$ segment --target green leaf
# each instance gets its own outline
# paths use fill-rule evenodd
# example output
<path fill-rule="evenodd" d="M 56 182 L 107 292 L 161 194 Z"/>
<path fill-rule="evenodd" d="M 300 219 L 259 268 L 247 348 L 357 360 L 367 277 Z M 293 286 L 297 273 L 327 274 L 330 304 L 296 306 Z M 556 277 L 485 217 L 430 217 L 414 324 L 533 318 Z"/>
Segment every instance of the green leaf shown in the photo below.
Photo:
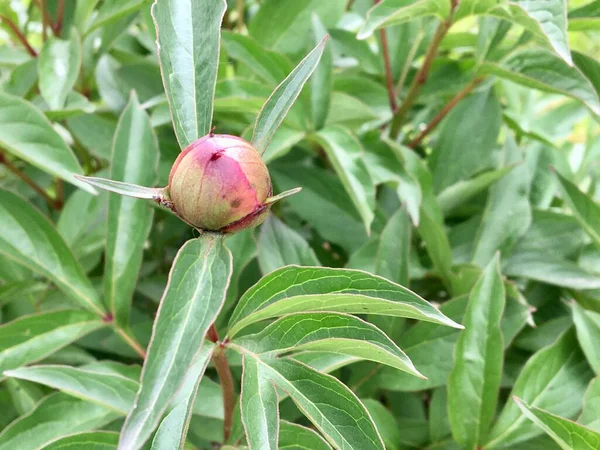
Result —
<path fill-rule="evenodd" d="M 118 415 L 105 407 L 74 398 L 62 393 L 55 393 L 44 398 L 30 414 L 20 417 L 3 430 L 0 434 L 0 450 L 37 450 L 67 435 L 78 433 L 100 428 L 116 419 Z"/>
<path fill-rule="evenodd" d="M 311 429 L 297 424 L 284 421 L 280 421 L 279 440 L 279 448 L 286 450 L 303 450 L 307 449 L 314 450 L 331 450 L 331 447 L 321 436 Z"/>
<path fill-rule="evenodd" d="M 86 183 L 104 190 L 122 195 L 140 199 L 144 199 L 155 200 L 164 194 L 164 188 L 151 188 L 133 184 L 98 177 L 76 176 L 76 178 Z"/>
<path fill-rule="evenodd" d="M 551 437 L 565 450 L 592 450 L 600 447 L 600 434 L 569 420 L 552 414 L 539 408 L 530 406 L 526 402 L 514 396 L 514 400 L 525 416 L 532 421 Z"/>
<path fill-rule="evenodd" d="M 305 313 L 288 315 L 277 320 L 258 333 L 244 336 L 231 342 L 247 350 L 259 355 L 264 354 L 273 355 L 295 351 L 320 351 L 343 354 L 384 364 L 412 374 L 418 377 L 424 378 L 413 365 L 411 361 L 401 349 L 377 327 L 354 316 L 343 314 L 321 313 Z"/>
<path fill-rule="evenodd" d="M 464 320 L 465 330 L 460 333 L 454 352 L 455 363 L 448 382 L 448 412 L 453 435 L 456 441 L 468 449 L 475 449 L 481 444 L 494 417 L 501 380 L 503 360 L 503 339 L 500 328 L 500 323 L 505 305 L 505 292 L 499 265 L 498 254 L 487 266 L 470 293 Z"/>
<path fill-rule="evenodd" d="M 380 2 L 370 9 L 367 14 L 366 20 L 359 32 L 357 38 L 362 39 L 368 38 L 375 30 L 386 27 L 414 20 L 420 17 L 435 16 L 441 19 L 447 18 L 450 12 L 450 2 L 442 0 L 419 0 L 412 2 L 407 2 L 404 0 L 385 0 Z"/>
<path fill-rule="evenodd" d="M 296 144 L 303 140 L 305 136 L 305 133 L 285 126 L 280 126 L 274 135 L 272 140 L 267 149 L 262 156 L 263 161 L 267 164 L 274 160 L 287 154 L 292 148 Z"/>
<path fill-rule="evenodd" d="M 258 260 L 262 273 L 266 274 L 287 265 L 294 264 L 305 266 L 319 266 L 320 264 L 313 250 L 302 236 L 282 222 L 272 214 L 261 227 L 260 235 L 258 245 Z"/>
<path fill-rule="evenodd" d="M 50 37 L 45 43 L 38 57 L 39 85 L 40 93 L 52 111 L 53 110 L 61 110 L 65 105 L 68 95 L 74 87 L 78 77 L 82 60 L 82 51 L 80 37 L 75 28 L 72 28 L 70 35 L 69 40 L 64 40 L 54 37 Z"/>
<path fill-rule="evenodd" d="M 428 162 L 433 175 L 434 189 L 438 193 L 460 181 L 468 179 L 482 171 L 496 166 L 497 141 L 502 121 L 501 108 L 499 102 L 491 89 L 487 89 L 471 95 L 459 103 L 444 120 L 434 145 L 433 152 Z M 473 133 L 474 127 L 478 129 L 478 133 Z"/>
<path fill-rule="evenodd" d="M 578 340 L 581 348 L 586 356 L 589 363 L 595 373 L 600 374 L 600 348 L 597 343 L 600 342 L 600 314 L 595 312 L 586 310 L 573 301 L 572 308 L 573 319 L 577 333 Z"/>
<path fill-rule="evenodd" d="M 104 298 L 116 322 L 123 327 L 128 326 L 132 298 L 141 265 L 145 242 L 149 235 L 152 224 L 154 208 L 144 202 L 119 195 L 111 195 L 109 201 L 107 238 L 104 273 Z M 123 112 L 117 126 L 113 148 L 110 177 L 114 180 L 142 185 L 154 185 L 157 181 L 157 172 L 159 156 L 158 142 L 153 132 L 149 118 L 141 108 L 136 98 L 133 94 L 129 103 Z"/>
<path fill-rule="evenodd" d="M 311 94 L 311 105 L 312 119 L 316 130 L 323 128 L 329 114 L 330 103 L 332 87 L 333 58 L 331 46 L 325 48 L 319 65 L 315 70 L 310 82 Z M 314 44 L 318 45 L 320 40 L 327 35 L 327 30 L 316 14 L 313 14 L 312 21 L 312 30 L 314 38 Z"/>
<path fill-rule="evenodd" d="M 364 151 L 360 142 L 348 129 L 340 126 L 329 126 L 314 135 L 314 139 L 322 146 L 328 158 L 343 184 L 346 191 L 360 214 L 368 235 L 374 218 L 375 196 L 375 190 L 363 158 Z"/>
<path fill-rule="evenodd" d="M 600 29 L 600 2 L 596 1 L 592 1 L 578 8 L 568 12 L 568 23 L 569 31 L 591 31 Z"/>
<path fill-rule="evenodd" d="M 62 310 L 21 317 L 0 327 L 0 373 L 6 370 L 13 369 L 45 358 L 60 349 L 91 332 L 104 326 L 103 322 L 95 315 L 86 311 L 74 310 Z"/>
<path fill-rule="evenodd" d="M 245 358 L 253 358 L 271 381 L 280 389 L 289 395 L 297 406 L 304 414 L 335 448 L 341 448 L 352 450 L 384 449 L 381 438 L 366 409 L 360 402 L 353 392 L 334 377 L 316 371 L 305 365 L 293 360 L 283 358 L 271 360 L 267 363 L 241 348 L 234 347 L 243 353 Z"/>
<path fill-rule="evenodd" d="M 418 232 L 425 244 L 428 253 L 438 274 L 444 281 L 449 286 L 453 277 L 452 266 L 452 253 L 449 240 L 444 226 L 443 219 L 435 217 L 427 207 L 428 199 L 424 199 L 424 204 L 420 211 L 420 222 L 418 228 Z M 438 208 L 436 200 L 435 207 Z M 435 196 L 432 200 L 435 201 Z"/>
<path fill-rule="evenodd" d="M 155 0 L 152 9 L 152 14 L 156 24 L 158 52 L 162 76 L 178 141 L 181 147 L 185 148 L 196 139 L 210 133 L 213 111 L 213 104 L 219 57 L 220 35 L 220 27 L 226 8 L 225 0 L 212 1 L 196 0 Z"/>
<path fill-rule="evenodd" d="M 107 431 L 92 431 L 94 432 L 81 433 L 68 436 L 56 440 L 44 447 L 44 450 L 72 450 L 77 448 L 99 450 L 116 450 L 118 442 L 118 433 Z"/>
<path fill-rule="evenodd" d="M 34 383 L 26 381 L 9 378 L 4 380 L 6 389 L 9 393 L 12 403 L 19 414 L 20 415 L 25 415 L 32 411 L 40 400 L 44 397 L 44 393 L 39 386 Z"/>
<path fill-rule="evenodd" d="M 195 358 L 201 350 L 207 330 L 214 321 L 223 304 L 231 276 L 232 264 L 231 254 L 223 244 L 222 237 L 209 234 L 205 234 L 199 238 L 188 241 L 179 251 L 171 269 L 167 286 L 164 293 L 154 325 L 152 337 L 143 369 L 140 389 L 136 397 L 135 405 L 129 414 L 121 432 L 120 445 L 126 448 L 138 448 L 148 439 L 157 426 L 164 412 L 181 385 Z"/>
<path fill-rule="evenodd" d="M 3 219 L 0 223 L 0 254 L 9 260 L 26 267 L 48 278 L 74 300 L 87 309 L 100 315 L 104 315 L 104 309 L 90 281 L 86 276 L 63 239 L 54 228 L 47 218 L 16 194 L 0 189 L 0 215 Z"/>
<path fill-rule="evenodd" d="M 0 92 L 0 146 L 8 152 L 43 170 L 91 193 L 97 193 L 94 189 L 74 178 L 73 174 L 82 174 L 82 169 L 72 151 L 65 143 L 61 136 L 53 129 L 51 124 L 41 111 L 36 108 L 30 103 L 20 98 Z"/>
<path fill-rule="evenodd" d="M 499 169 L 486 171 L 471 178 L 466 180 L 461 180 L 454 184 L 446 188 L 438 194 L 437 199 L 444 215 L 448 215 L 456 208 L 463 205 L 492 185 L 516 168 L 516 165 L 509 165 Z"/>
<path fill-rule="evenodd" d="M 42 366 L 23 367 L 15 370 L 3 371 L 6 376 L 38 383 L 46 385 L 82 399 L 93 402 L 113 410 L 125 416 L 131 408 L 139 385 L 137 381 L 118 374 L 112 374 L 101 372 L 96 372 L 93 368 L 89 369 L 55 365 L 40 365 Z"/>
<path fill-rule="evenodd" d="M 382 231 L 377 251 L 375 262 L 375 273 L 389 280 L 405 286 L 409 284 L 409 256 L 411 244 L 411 226 L 409 216 L 405 209 L 399 208 L 392 216 Z"/>
<path fill-rule="evenodd" d="M 275 132 L 300 94 L 304 85 L 316 68 L 324 51 L 328 36 L 325 36 L 321 41 L 293 70 L 275 89 L 263 106 L 257 117 L 251 141 L 253 145 L 261 154 L 264 153 L 272 139 Z"/>
<path fill-rule="evenodd" d="M 529 202 L 529 195 L 530 177 L 528 167 L 523 162 L 520 150 L 512 137 L 507 135 L 503 155 L 503 166 L 522 163 L 493 186 L 490 190 L 480 227 L 475 238 L 472 261 L 476 264 L 483 266 L 489 262 L 496 251 L 504 252 L 512 247 L 527 230 L 531 223 L 531 206 Z"/>
<path fill-rule="evenodd" d="M 584 356 L 578 347 L 574 331 L 568 331 L 553 344 L 541 350 L 529 359 L 521 371 L 515 383 L 510 396 L 517 396 L 532 405 L 566 417 L 573 417 L 581 408 L 581 402 L 586 388 L 591 378 L 591 373 Z M 509 399 L 498 417 L 490 433 L 485 448 L 509 447 L 541 434 L 540 430 L 533 424 L 527 421 L 519 407 Z"/>
<path fill-rule="evenodd" d="M 172 402 L 173 407 L 169 413 L 163 419 L 152 441 L 152 450 L 165 450 L 169 449 L 178 450 L 184 446 L 192 412 L 195 412 L 194 407 L 196 398 L 207 404 L 206 399 L 199 395 L 199 387 L 205 370 L 209 362 L 215 348 L 211 343 L 205 343 L 194 363 L 188 373 L 179 391 L 176 395 Z M 221 395 L 219 395 L 219 400 L 222 406 Z"/>
<path fill-rule="evenodd" d="M 529 48 L 516 51 L 500 62 L 496 63 L 490 62 L 485 62 L 479 66 L 479 75 L 494 75 L 527 87 L 547 92 L 565 95 L 580 101 L 596 114 L 600 114 L 600 100 L 592 84 L 581 72 L 577 67 L 571 67 L 553 53 L 537 48 Z"/>
<path fill-rule="evenodd" d="M 273 384 L 255 358 L 244 356 L 243 361 L 243 372 L 240 402 L 241 408 L 241 417 L 244 427 L 247 441 L 250 447 L 268 450 L 278 450 L 279 420 L 278 397 Z"/>
<path fill-rule="evenodd" d="M 2 89 L 7 93 L 20 97 L 25 97 L 37 82 L 38 78 L 37 60 L 31 59 L 18 66 L 10 72 L 10 76 L 2 85 Z"/>
<path fill-rule="evenodd" d="M 583 404 L 583 410 L 581 415 L 578 420 L 578 422 L 600 433 L 600 377 L 597 377 L 591 381 L 585 393 Z"/>
<path fill-rule="evenodd" d="M 263 278 L 243 295 L 232 315 L 229 324 L 229 336 L 232 337 L 245 327 L 262 320 L 296 312 L 324 311 L 354 313 L 366 313 L 418 319 L 459 328 L 463 327 L 448 318 L 426 301 L 408 289 L 380 277 L 358 270 L 288 266 L 273 272 Z"/>
<path fill-rule="evenodd" d="M 363 403 L 369 412 L 381 436 L 387 450 L 398 450 L 398 443 L 402 441 L 402 434 L 398 426 L 398 423 L 392 412 L 378 401 L 370 399 L 365 399 Z"/>
<path fill-rule="evenodd" d="M 600 206 L 591 198 L 582 192 L 572 183 L 557 172 L 554 172 L 562 194 L 562 197 L 573 213 L 582 227 L 600 249 Z"/>
<path fill-rule="evenodd" d="M 102 4 L 98 11 L 96 16 L 86 33 L 87 34 L 96 29 L 118 20 L 135 12 L 150 1 L 147 0 L 105 0 Z"/>

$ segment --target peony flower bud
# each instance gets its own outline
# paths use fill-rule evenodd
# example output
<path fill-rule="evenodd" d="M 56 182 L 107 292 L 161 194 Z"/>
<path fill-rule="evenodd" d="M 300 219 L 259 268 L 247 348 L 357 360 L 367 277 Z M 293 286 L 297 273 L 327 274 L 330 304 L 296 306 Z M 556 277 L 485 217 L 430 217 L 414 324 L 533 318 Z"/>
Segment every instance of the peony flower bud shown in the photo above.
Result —
<path fill-rule="evenodd" d="M 210 134 L 194 141 L 179 156 L 171 169 L 167 190 L 169 199 L 175 212 L 184 220 L 196 228 L 230 233 L 258 225 L 266 219 L 271 205 L 266 201 L 272 194 L 272 187 L 268 170 L 259 153 L 247 141 L 235 136 Z"/>

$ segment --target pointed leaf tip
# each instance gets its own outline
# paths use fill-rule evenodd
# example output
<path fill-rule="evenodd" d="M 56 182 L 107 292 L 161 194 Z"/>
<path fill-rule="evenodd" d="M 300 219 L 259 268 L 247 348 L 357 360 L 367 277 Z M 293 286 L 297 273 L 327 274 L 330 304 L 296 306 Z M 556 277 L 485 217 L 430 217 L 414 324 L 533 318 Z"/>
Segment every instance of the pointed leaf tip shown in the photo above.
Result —
<path fill-rule="evenodd" d="M 108 179 L 96 177 L 90 177 L 78 175 L 74 175 L 74 177 L 95 187 L 115 193 L 135 198 L 153 200 L 164 195 L 165 188 L 151 188 L 123 182 L 116 181 Z"/>

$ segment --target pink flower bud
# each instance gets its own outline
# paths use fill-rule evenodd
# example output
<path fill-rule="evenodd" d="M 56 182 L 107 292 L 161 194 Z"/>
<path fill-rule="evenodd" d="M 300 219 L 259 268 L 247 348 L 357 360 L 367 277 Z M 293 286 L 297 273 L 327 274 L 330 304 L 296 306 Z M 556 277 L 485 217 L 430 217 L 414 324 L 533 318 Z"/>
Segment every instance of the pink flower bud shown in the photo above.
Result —
<path fill-rule="evenodd" d="M 264 221 L 268 215 L 269 207 L 265 202 L 272 194 L 272 187 L 268 170 L 259 153 L 246 141 L 238 137 L 226 135 L 207 135 L 191 143 L 179 156 L 172 167 L 169 178 L 168 194 L 176 213 L 189 224 L 200 229 L 218 231 L 230 233 L 258 225 Z"/>

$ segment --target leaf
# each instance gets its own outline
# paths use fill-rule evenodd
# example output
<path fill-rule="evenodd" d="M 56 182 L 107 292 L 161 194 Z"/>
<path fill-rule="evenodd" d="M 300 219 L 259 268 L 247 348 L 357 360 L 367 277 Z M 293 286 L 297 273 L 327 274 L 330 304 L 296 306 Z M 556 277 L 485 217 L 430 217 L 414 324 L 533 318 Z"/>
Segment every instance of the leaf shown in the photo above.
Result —
<path fill-rule="evenodd" d="M 365 23 L 362 26 L 357 36 L 358 39 L 365 39 L 372 35 L 375 30 L 410 21 L 423 17 L 431 16 L 435 16 L 441 19 L 447 18 L 450 12 L 450 3 L 442 0 L 419 0 L 409 3 L 404 0 L 383 0 L 368 11 Z"/>
<path fill-rule="evenodd" d="M 91 432 L 75 434 L 58 439 L 44 447 L 44 450 L 71 450 L 75 448 L 92 448 L 95 450 L 108 450 L 117 449 L 118 439 L 118 433 L 107 431 L 95 431 Z"/>
<path fill-rule="evenodd" d="M 106 325 L 97 316 L 86 311 L 74 310 L 62 310 L 21 317 L 0 327 L 0 373 L 43 359 L 56 351 L 77 340 L 83 336 Z"/>
<path fill-rule="evenodd" d="M 382 231 L 377 251 L 375 273 L 387 279 L 404 286 L 409 285 L 409 256 L 411 244 L 411 228 L 410 219 L 406 211 L 400 207 L 392 216 Z"/>
<path fill-rule="evenodd" d="M 565 95 L 580 101 L 596 114 L 600 114 L 600 101 L 592 84 L 581 72 L 578 68 L 567 65 L 563 60 L 552 53 L 538 48 L 532 48 L 519 50 L 511 54 L 499 63 L 485 62 L 479 66 L 479 75 L 494 75 L 527 87 L 547 92 Z"/>
<path fill-rule="evenodd" d="M 453 436 L 458 443 L 469 449 L 475 449 L 480 445 L 485 437 L 495 413 L 501 381 L 503 358 L 503 339 L 500 328 L 500 323 L 505 305 L 505 292 L 499 265 L 499 254 L 489 263 L 471 291 L 464 318 L 465 330 L 461 332 L 454 350 L 454 366 L 448 380 L 448 412 Z"/>
<path fill-rule="evenodd" d="M 591 450 L 600 447 L 600 434 L 569 420 L 559 417 L 539 408 L 530 406 L 516 396 L 514 400 L 525 416 L 546 432 L 550 436 L 565 450 Z"/>
<path fill-rule="evenodd" d="M 160 197 L 165 192 L 164 188 L 151 188 L 128 183 L 121 182 L 103 178 L 83 176 L 76 176 L 76 178 L 86 183 L 104 190 L 122 195 L 140 199 L 147 199 L 154 200 Z"/>
<path fill-rule="evenodd" d="M 312 119 L 314 123 L 314 129 L 319 130 L 324 127 L 326 121 L 329 114 L 330 103 L 332 87 L 333 58 L 331 46 L 324 48 L 321 62 L 315 70 L 310 82 Z M 312 30 L 314 38 L 314 44 L 318 45 L 320 40 L 327 35 L 327 30 L 317 15 L 313 13 L 312 20 Z"/>
<path fill-rule="evenodd" d="M 118 415 L 108 409 L 98 405 L 74 398 L 62 393 L 55 393 L 44 398 L 30 414 L 20 417 L 3 430 L 0 434 L 0 450 L 37 450 L 69 434 L 78 433 L 100 428 L 116 419 Z"/>
<path fill-rule="evenodd" d="M 118 20 L 135 12 L 148 2 L 145 0 L 107 0 L 102 3 L 102 6 L 98 9 L 97 14 L 89 28 L 86 32 L 87 35 L 92 31 L 100 27 L 103 27 L 110 23 Z"/>
<path fill-rule="evenodd" d="M 287 450 L 302 450 L 306 449 L 315 450 L 331 450 L 331 447 L 321 436 L 311 429 L 297 424 L 284 421 L 280 421 L 279 440 L 279 448 Z"/>
<path fill-rule="evenodd" d="M 528 168 L 525 164 L 521 164 L 491 188 L 489 194 L 483 216 L 475 240 L 473 251 L 473 263 L 483 266 L 489 262 L 496 251 L 504 252 L 510 249 L 527 230 L 531 223 L 531 206 L 529 202 L 529 193 L 530 177 Z M 512 136 L 506 136 L 503 159 L 504 166 L 522 162 L 521 153 Z"/>
<path fill-rule="evenodd" d="M 553 344 L 539 351 L 530 358 L 521 371 L 511 391 L 511 397 L 515 396 L 520 398 L 532 405 L 566 417 L 573 417 L 581 408 L 581 401 L 588 383 L 591 378 L 591 373 L 584 356 L 578 348 L 574 331 L 569 331 L 564 334 Z M 514 402 L 508 400 L 498 417 L 489 435 L 485 448 L 509 447 L 541 434 L 540 430 L 533 424 L 527 421 L 522 412 Z"/>
<path fill-rule="evenodd" d="M 264 202 L 265 205 L 270 205 L 279 201 L 285 198 L 296 194 L 300 192 L 301 192 L 302 188 L 300 187 L 295 187 L 297 188 L 290 189 L 273 196 L 266 198 Z"/>
<path fill-rule="evenodd" d="M 104 309 L 95 290 L 63 239 L 53 227 L 49 220 L 20 197 L 14 193 L 0 189 L 0 215 L 3 219 L 0 223 L 0 254 L 9 260 L 26 267 L 48 278 L 74 300 L 87 309 L 103 316 Z"/>
<path fill-rule="evenodd" d="M 37 404 L 44 396 L 44 392 L 36 384 L 25 381 L 9 378 L 4 380 L 6 389 L 9 393 L 12 403 L 17 411 L 21 416 L 29 413 L 35 408 Z"/>
<path fill-rule="evenodd" d="M 568 23 L 569 31 L 591 31 L 600 29 L 600 15 L 598 12 L 599 2 L 597 1 L 592 1 L 580 7 L 568 12 Z"/>
<path fill-rule="evenodd" d="M 235 339 L 231 342 L 247 350 L 259 355 L 266 354 L 270 356 L 295 351 L 320 351 L 343 354 L 382 363 L 419 377 L 424 378 L 413 365 L 411 361 L 401 349 L 377 327 L 354 316 L 343 314 L 321 313 L 305 313 L 288 315 L 277 320 L 258 333 Z"/>
<path fill-rule="evenodd" d="M 364 152 L 361 143 L 346 128 L 339 126 L 329 126 L 314 135 L 314 139 L 321 145 L 344 187 L 359 213 L 362 219 L 368 235 L 374 218 L 375 198 L 375 190 L 365 163 L 362 157 Z"/>
<path fill-rule="evenodd" d="M 205 233 L 199 238 L 188 241 L 179 251 L 171 269 L 168 282 L 155 321 L 152 337 L 142 373 L 141 384 L 134 407 L 130 412 L 121 431 L 120 446 L 127 448 L 139 448 L 152 434 L 173 397 L 180 387 L 186 374 L 201 350 L 207 330 L 214 321 L 223 304 L 231 276 L 232 264 L 231 254 L 224 245 L 221 237 Z"/>
<path fill-rule="evenodd" d="M 203 0 L 156 0 L 152 7 L 152 15 L 156 23 L 158 53 L 162 76 L 170 108 L 176 135 L 181 148 L 185 148 L 196 139 L 209 133 L 213 114 L 213 101 L 218 67 L 221 23 L 226 9 L 226 2 L 222 0 L 208 2 Z"/>
<path fill-rule="evenodd" d="M 30 103 L 20 98 L 0 92 L 0 146 L 8 152 L 50 174 L 58 177 L 93 194 L 97 193 L 94 189 L 74 178 L 73 174 L 82 174 L 82 169 L 72 151 L 65 143 L 61 136 L 53 129 L 51 124 L 41 111 L 36 108 Z"/>
<path fill-rule="evenodd" d="M 149 235 L 152 224 L 154 210 L 146 203 L 119 195 L 111 195 L 109 200 L 107 237 L 104 272 L 104 293 L 105 301 L 117 323 L 122 327 L 128 327 L 132 299 L 141 265 L 145 242 Z M 113 146 L 110 177 L 114 180 L 142 185 L 154 185 L 157 181 L 157 172 L 159 156 L 158 144 L 148 117 L 133 94 L 118 123 Z"/>
<path fill-rule="evenodd" d="M 477 173 L 495 166 L 497 157 L 496 144 L 502 122 L 501 110 L 499 102 L 491 89 L 487 89 L 469 96 L 458 104 L 443 121 L 430 158 L 428 162 L 433 176 L 434 188 L 438 193 L 460 181 L 468 179 Z M 473 133 L 473 129 L 477 129 L 478 133 Z"/>
<path fill-rule="evenodd" d="M 241 416 L 246 435 L 246 439 L 250 448 L 278 450 L 279 418 L 278 397 L 273 384 L 265 375 L 256 359 L 245 356 L 243 360 L 243 372 L 240 402 L 241 408 Z"/>
<path fill-rule="evenodd" d="M 266 274 L 287 265 L 294 264 L 306 266 L 319 266 L 320 264 L 313 250 L 301 235 L 278 219 L 272 214 L 261 227 L 260 235 L 258 245 L 258 260 L 262 273 Z"/>
<path fill-rule="evenodd" d="M 198 390 L 205 370 L 212 356 L 215 346 L 206 342 L 188 373 L 179 391 L 176 395 L 172 402 L 173 406 L 171 410 L 164 418 L 161 422 L 155 435 L 152 442 L 152 450 L 165 450 L 169 449 L 178 450 L 183 447 L 187 434 L 191 416 L 194 411 L 194 405 L 197 398 L 204 402 L 207 400 L 199 396 L 197 397 Z"/>
<path fill-rule="evenodd" d="M 582 227 L 600 249 L 600 206 L 592 199 L 583 193 L 572 183 L 557 172 L 554 172 L 561 191 L 563 200 L 565 201 Z"/>
<path fill-rule="evenodd" d="M 303 140 L 305 136 L 304 132 L 295 130 L 284 126 L 280 126 L 274 135 L 267 149 L 262 156 L 263 161 L 267 164 L 276 159 L 286 155 L 292 148 L 296 144 Z"/>
<path fill-rule="evenodd" d="M 600 349 L 597 344 L 600 340 L 600 314 L 595 312 L 586 310 L 573 301 L 572 306 L 573 319 L 575 326 L 579 343 L 590 365 L 596 374 L 600 374 Z"/>
<path fill-rule="evenodd" d="M 438 194 L 437 199 L 444 215 L 448 215 L 456 208 L 466 203 L 474 197 L 495 183 L 516 168 L 516 165 L 509 165 L 499 169 L 486 171 L 467 180 L 462 180 L 446 188 Z"/>
<path fill-rule="evenodd" d="M 383 405 L 378 401 L 371 399 L 367 399 L 362 401 L 375 423 L 387 450 L 398 450 L 398 444 L 402 439 L 397 420 L 392 413 Z"/>
<path fill-rule="evenodd" d="M 590 383 L 585 393 L 583 404 L 583 410 L 581 416 L 579 417 L 578 422 L 600 433 L 600 377 L 595 377 Z"/>
<path fill-rule="evenodd" d="M 97 372 L 92 369 L 53 365 L 42 365 L 40 366 L 22 367 L 14 370 L 4 371 L 4 375 L 15 378 L 34 382 L 46 385 L 82 399 L 93 402 L 122 414 L 126 415 L 131 408 L 139 385 L 137 381 L 118 374 L 110 374 L 102 372 Z"/>
<path fill-rule="evenodd" d="M 232 337 L 245 327 L 262 320 L 296 312 L 317 312 L 321 311 L 355 313 L 366 313 L 418 319 L 459 328 L 463 327 L 448 318 L 426 301 L 408 289 L 377 276 L 356 270 L 289 266 L 275 271 L 264 277 L 243 295 L 232 315 L 229 324 L 229 337 Z"/>
<path fill-rule="evenodd" d="M 65 105 L 68 95 L 74 87 L 78 77 L 82 61 L 82 51 L 80 37 L 75 28 L 73 28 L 70 33 L 69 40 L 64 40 L 54 37 L 50 37 L 44 44 L 38 58 L 39 84 L 40 93 L 52 111 L 53 110 L 61 110 Z"/>
<path fill-rule="evenodd" d="M 443 220 L 435 217 L 427 208 L 428 199 L 424 199 L 424 204 L 420 211 L 420 223 L 418 229 L 419 234 L 424 242 L 428 253 L 438 274 L 444 281 L 447 285 L 451 285 L 451 281 L 453 277 L 452 266 L 452 253 L 449 240 L 445 230 Z"/>
<path fill-rule="evenodd" d="M 316 371 L 296 361 L 288 359 L 279 359 L 271 360 L 267 363 L 236 346 L 236 350 L 243 352 L 245 358 L 254 358 L 267 377 L 280 389 L 287 393 L 302 412 L 335 448 L 340 448 L 361 450 L 376 449 L 384 450 L 384 446 L 374 424 L 366 409 L 352 392 L 336 378 Z"/>
<path fill-rule="evenodd" d="M 275 89 L 263 106 L 257 117 L 251 142 L 252 144 L 261 154 L 265 152 L 275 132 L 298 97 L 304 85 L 316 68 L 324 51 L 328 36 L 325 36 L 321 41 L 293 70 Z"/>

